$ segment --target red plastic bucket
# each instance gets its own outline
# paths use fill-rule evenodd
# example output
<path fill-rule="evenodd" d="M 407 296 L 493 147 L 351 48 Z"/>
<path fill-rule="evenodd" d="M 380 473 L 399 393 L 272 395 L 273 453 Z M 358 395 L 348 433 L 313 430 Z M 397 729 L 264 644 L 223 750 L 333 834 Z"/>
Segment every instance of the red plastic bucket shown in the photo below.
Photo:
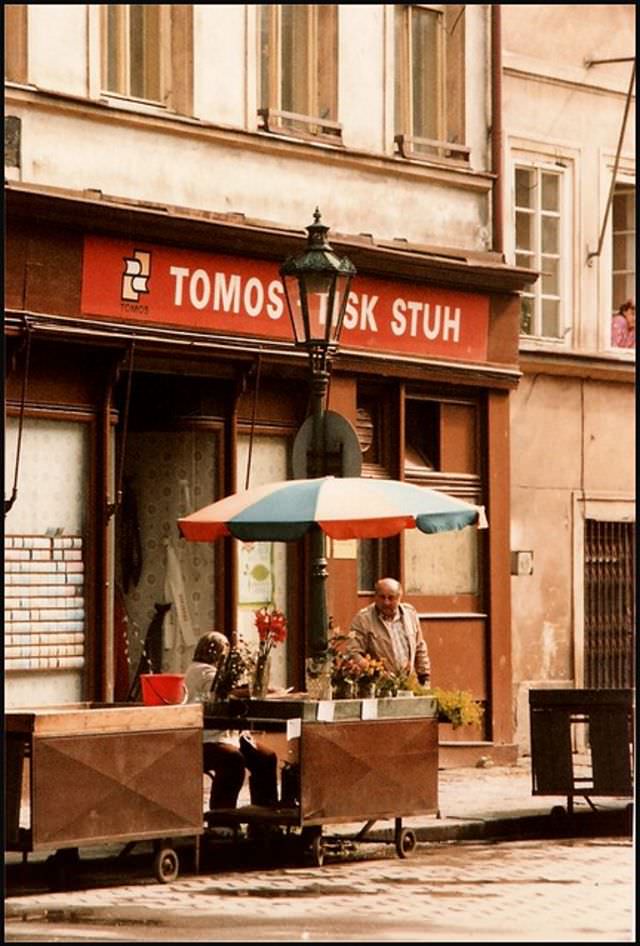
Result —
<path fill-rule="evenodd" d="M 140 675 L 142 691 L 142 698 L 144 705 L 168 705 L 185 703 L 187 694 L 184 682 L 184 674 L 164 673 Z"/>

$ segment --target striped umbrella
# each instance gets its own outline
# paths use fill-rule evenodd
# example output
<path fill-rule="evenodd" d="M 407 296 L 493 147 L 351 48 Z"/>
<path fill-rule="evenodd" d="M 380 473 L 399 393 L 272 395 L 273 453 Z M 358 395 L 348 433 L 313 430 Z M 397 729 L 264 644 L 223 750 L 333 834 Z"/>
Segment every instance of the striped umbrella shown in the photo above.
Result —
<path fill-rule="evenodd" d="M 226 536 L 231 536 L 244 541 L 292 541 L 300 539 L 315 523 L 329 536 L 335 539 L 380 538 L 392 536 L 408 528 L 416 528 L 426 533 L 454 531 L 475 524 L 480 528 L 487 528 L 484 508 L 450 496 L 438 490 L 394 480 L 327 476 L 315 479 L 303 479 L 275 482 L 230 495 L 178 520 L 180 532 L 187 540 L 208 542 Z"/>

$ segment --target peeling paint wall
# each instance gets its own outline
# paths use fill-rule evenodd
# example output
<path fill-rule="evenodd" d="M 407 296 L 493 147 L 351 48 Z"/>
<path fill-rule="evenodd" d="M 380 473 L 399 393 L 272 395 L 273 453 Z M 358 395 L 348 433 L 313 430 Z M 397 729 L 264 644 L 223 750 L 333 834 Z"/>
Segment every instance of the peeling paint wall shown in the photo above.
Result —
<path fill-rule="evenodd" d="M 566 252 L 570 253 L 564 289 L 568 299 L 567 332 L 559 340 L 520 336 L 522 380 L 510 397 L 512 478 L 511 549 L 533 550 L 534 566 L 532 575 L 512 576 L 513 700 L 516 741 L 527 752 L 529 744 L 529 688 L 580 686 L 584 638 L 584 518 L 596 502 L 601 515 L 616 520 L 635 516 L 635 352 L 610 350 L 611 238 L 605 239 L 601 256 L 587 262 L 587 252 L 598 247 L 632 71 L 632 61 L 588 65 L 590 60 L 635 57 L 635 6 L 630 4 L 514 4 L 502 6 L 505 167 L 511 169 L 512 154 L 537 154 L 565 169 L 570 179 Z M 632 101 L 620 154 L 620 171 L 635 178 L 635 105 Z M 505 180 L 507 253 L 513 253 L 512 183 Z"/>

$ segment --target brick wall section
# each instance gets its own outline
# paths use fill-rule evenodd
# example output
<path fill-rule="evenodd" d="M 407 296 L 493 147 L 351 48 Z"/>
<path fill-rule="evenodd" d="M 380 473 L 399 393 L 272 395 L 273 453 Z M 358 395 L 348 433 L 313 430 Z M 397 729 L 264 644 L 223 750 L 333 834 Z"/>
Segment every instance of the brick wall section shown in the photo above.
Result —
<path fill-rule="evenodd" d="M 5 645 L 5 671 L 20 670 L 43 670 L 80 668 L 84 666 L 85 620 L 83 542 L 80 536 L 5 535 L 5 582 L 4 595 Z"/>

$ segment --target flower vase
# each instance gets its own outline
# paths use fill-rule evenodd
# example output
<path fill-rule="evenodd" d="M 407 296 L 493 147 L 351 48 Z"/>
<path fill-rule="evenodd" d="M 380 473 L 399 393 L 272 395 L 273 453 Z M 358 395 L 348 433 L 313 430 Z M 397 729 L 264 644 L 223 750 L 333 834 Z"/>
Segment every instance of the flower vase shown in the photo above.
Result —
<path fill-rule="evenodd" d="M 353 699 L 355 696 L 355 686 L 353 680 L 342 679 L 337 681 L 334 687 L 334 699 L 340 700 L 341 699 Z"/>
<path fill-rule="evenodd" d="M 258 656 L 255 669 L 249 680 L 249 694 L 251 699 L 265 699 L 268 693 L 271 662 L 271 654 Z"/>
<path fill-rule="evenodd" d="M 315 700 L 332 700 L 331 672 L 331 668 L 329 663 L 325 661 L 319 661 L 309 657 L 306 662 L 306 691 L 310 699 Z"/>
<path fill-rule="evenodd" d="M 375 698 L 376 687 L 374 681 L 362 681 L 358 683 L 358 698 L 363 699 L 370 699 Z"/>

